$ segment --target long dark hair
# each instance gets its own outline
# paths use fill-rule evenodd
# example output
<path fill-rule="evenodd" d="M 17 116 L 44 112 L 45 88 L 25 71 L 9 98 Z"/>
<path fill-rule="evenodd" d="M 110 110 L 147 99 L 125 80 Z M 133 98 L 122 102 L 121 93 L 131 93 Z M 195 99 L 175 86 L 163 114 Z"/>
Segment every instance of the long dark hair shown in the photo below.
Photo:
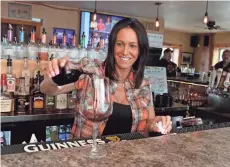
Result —
<path fill-rule="evenodd" d="M 136 19 L 133 19 L 128 18 L 121 20 L 115 24 L 109 36 L 108 54 L 106 58 L 104 63 L 105 67 L 105 76 L 111 79 L 112 80 L 116 80 L 114 77 L 115 70 L 115 66 L 114 49 L 117 36 L 118 32 L 122 29 L 128 27 L 132 28 L 135 32 L 137 36 L 138 40 L 139 48 L 139 53 L 138 57 L 136 61 L 133 65 L 133 68 L 135 76 L 135 88 L 139 88 L 142 82 L 144 76 L 145 62 L 148 55 L 149 49 L 149 45 L 148 40 L 147 33 L 143 25 Z"/>

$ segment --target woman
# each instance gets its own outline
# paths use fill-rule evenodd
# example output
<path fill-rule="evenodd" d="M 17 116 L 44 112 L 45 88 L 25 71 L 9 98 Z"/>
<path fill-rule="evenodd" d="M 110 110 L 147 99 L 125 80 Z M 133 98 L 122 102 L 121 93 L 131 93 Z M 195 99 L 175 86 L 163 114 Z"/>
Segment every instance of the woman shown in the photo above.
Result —
<path fill-rule="evenodd" d="M 88 82 L 88 73 L 95 73 L 98 75 L 104 75 L 111 80 L 111 95 L 113 102 L 113 112 L 106 124 L 105 121 L 100 127 L 100 134 L 104 135 L 117 133 L 140 132 L 148 131 L 160 132 L 160 129 L 157 128 L 156 123 L 161 121 L 165 130 L 164 134 L 170 132 L 172 125 L 171 118 L 168 116 L 155 116 L 153 104 L 151 88 L 148 79 L 144 75 L 144 69 L 146 58 L 148 54 L 148 39 L 146 31 L 142 24 L 135 19 L 123 19 L 114 26 L 109 37 L 108 55 L 104 63 L 92 62 L 88 58 L 83 58 L 76 67 L 81 73 L 85 73 L 79 77 L 79 72 L 76 76 L 76 80 L 75 84 L 69 84 L 58 88 L 57 85 L 52 82 L 51 78 L 59 74 L 59 68 L 68 66 L 68 58 L 59 59 L 55 59 L 50 62 L 48 71 L 47 72 L 48 77 L 42 82 L 41 87 L 42 92 L 50 95 L 54 95 L 76 89 L 78 93 L 78 97 L 80 98 L 81 91 L 83 88 L 84 82 Z M 92 135 L 92 122 L 88 121 L 83 119 L 80 133 L 80 137 L 88 137 Z M 78 126 L 77 124 L 79 119 L 77 114 L 72 130 L 72 137 L 75 137 L 79 135 Z M 79 98 L 78 100 L 76 110 L 78 113 Z"/>

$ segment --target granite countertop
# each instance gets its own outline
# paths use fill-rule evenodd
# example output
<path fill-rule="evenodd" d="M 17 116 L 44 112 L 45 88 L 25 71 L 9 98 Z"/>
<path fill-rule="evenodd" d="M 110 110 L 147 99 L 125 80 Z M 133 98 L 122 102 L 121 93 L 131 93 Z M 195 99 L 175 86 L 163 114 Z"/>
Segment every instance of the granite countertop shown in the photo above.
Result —
<path fill-rule="evenodd" d="M 80 152 L 82 148 L 71 148 L 33 153 L 27 153 L 3 155 L 1 157 L 2 163 L 2 167 L 29 167 L 33 166 L 40 167 L 102 167 L 110 166 L 117 167 L 138 167 L 142 166 L 147 167 L 193 167 L 197 166 L 202 167 L 230 167 L 230 144 L 229 140 L 230 136 L 230 128 L 219 128 L 221 129 L 209 130 L 183 134 L 162 136 L 158 137 L 112 143 L 103 145 L 108 151 L 108 155 L 102 159 L 94 160 L 83 157 Z"/>

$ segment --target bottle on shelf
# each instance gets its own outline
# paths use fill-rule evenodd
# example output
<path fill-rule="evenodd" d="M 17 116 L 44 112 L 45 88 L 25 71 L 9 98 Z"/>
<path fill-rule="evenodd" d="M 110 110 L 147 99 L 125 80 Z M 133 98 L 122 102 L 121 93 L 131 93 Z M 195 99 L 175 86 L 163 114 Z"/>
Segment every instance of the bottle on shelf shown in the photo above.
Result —
<path fill-rule="evenodd" d="M 28 49 L 27 53 L 29 54 L 27 55 L 28 59 L 32 60 L 36 60 L 36 59 L 38 55 L 38 47 L 36 43 L 35 42 L 35 36 L 36 32 L 34 28 L 33 28 L 31 32 L 31 36 L 27 49 Z"/>
<path fill-rule="evenodd" d="M 7 63 L 7 92 L 11 92 L 13 93 L 15 92 L 16 84 L 16 80 L 12 73 L 12 60 L 10 56 L 8 56 Z"/>
<path fill-rule="evenodd" d="M 26 53 L 27 46 L 25 44 L 25 33 L 23 25 L 20 29 L 19 36 L 19 40 L 16 51 L 17 53 L 17 59 L 24 59 L 22 58 L 27 56 Z"/>
<path fill-rule="evenodd" d="M 0 102 L 0 106 L 1 110 L 0 108 L 1 113 L 9 113 L 13 111 L 13 103 L 14 105 L 13 100 L 15 99 L 13 99 L 11 94 L 8 92 L 7 91 L 6 75 L 7 74 L 1 74 L 1 91 Z"/>
<path fill-rule="evenodd" d="M 42 31 L 42 36 L 41 43 L 39 49 L 38 55 L 41 61 L 47 61 L 48 59 L 48 48 L 46 44 L 46 31 L 44 27 Z"/>
<path fill-rule="evenodd" d="M 69 54 L 68 54 L 70 59 L 73 61 L 79 61 L 78 54 L 78 50 L 76 46 L 76 33 L 74 33 L 73 36 L 71 43 L 71 46 L 69 50 Z"/>
<path fill-rule="evenodd" d="M 24 77 L 20 77 L 20 84 L 18 89 L 16 93 L 15 102 L 15 112 L 18 113 L 26 113 L 29 109 L 29 93 L 26 89 L 25 84 L 25 79 Z"/>
<path fill-rule="evenodd" d="M 36 84 L 34 88 L 31 92 L 31 94 L 30 98 L 33 98 L 31 99 L 30 100 L 30 105 L 32 105 L 32 109 L 33 113 L 42 112 L 44 112 L 45 96 L 40 90 L 40 80 L 41 76 L 40 75 L 40 71 L 38 71 L 36 80 Z"/>
<path fill-rule="evenodd" d="M 25 79 L 25 83 L 26 91 L 29 92 L 30 82 L 30 71 L 28 65 L 28 61 L 27 57 L 24 57 L 24 66 L 22 70 L 22 74 L 21 72 L 22 77 L 26 78 Z"/>
<path fill-rule="evenodd" d="M 42 81 L 44 78 L 43 74 L 42 76 L 41 73 L 40 60 L 39 56 L 38 58 L 37 56 L 37 65 L 33 75 L 34 81 L 34 83 L 37 83 L 37 80 L 36 82 L 38 71 L 39 73 L 39 77 L 41 78 L 38 78 Z"/>
<path fill-rule="evenodd" d="M 15 53 L 15 49 L 14 45 L 15 47 L 13 40 L 13 28 L 11 24 L 10 23 L 8 28 L 7 35 L 7 43 L 5 47 L 4 48 L 5 55 L 10 55 L 12 59 L 15 59 L 16 58 Z"/>
<path fill-rule="evenodd" d="M 57 36 L 56 29 L 53 34 L 52 39 L 51 45 L 49 45 L 49 60 L 50 58 L 50 57 L 53 53 L 53 58 L 57 57 Z"/>
<path fill-rule="evenodd" d="M 67 109 L 68 104 L 66 103 L 68 103 L 67 98 L 68 97 L 66 93 L 62 93 L 64 94 L 60 94 L 56 96 L 55 97 L 55 107 L 57 111 L 62 112 L 66 111 Z"/>
<path fill-rule="evenodd" d="M 55 107 L 55 96 L 50 96 L 46 95 L 45 98 L 45 108 L 47 112 L 53 112 Z M 51 61 L 53 58 L 53 53 L 50 58 Z"/>

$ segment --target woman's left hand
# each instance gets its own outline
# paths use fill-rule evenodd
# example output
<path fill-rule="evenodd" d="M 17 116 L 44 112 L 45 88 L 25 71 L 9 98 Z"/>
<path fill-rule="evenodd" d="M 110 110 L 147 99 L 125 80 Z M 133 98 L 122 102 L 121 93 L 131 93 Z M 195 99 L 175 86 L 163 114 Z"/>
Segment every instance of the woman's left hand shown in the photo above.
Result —
<path fill-rule="evenodd" d="M 171 117 L 169 116 L 156 116 L 150 127 L 150 131 L 154 132 L 158 132 L 164 134 L 166 134 L 170 132 L 172 128 L 172 124 Z M 160 123 L 158 122 L 162 122 L 162 126 L 164 130 L 163 132 L 157 127 L 156 123 Z"/>

